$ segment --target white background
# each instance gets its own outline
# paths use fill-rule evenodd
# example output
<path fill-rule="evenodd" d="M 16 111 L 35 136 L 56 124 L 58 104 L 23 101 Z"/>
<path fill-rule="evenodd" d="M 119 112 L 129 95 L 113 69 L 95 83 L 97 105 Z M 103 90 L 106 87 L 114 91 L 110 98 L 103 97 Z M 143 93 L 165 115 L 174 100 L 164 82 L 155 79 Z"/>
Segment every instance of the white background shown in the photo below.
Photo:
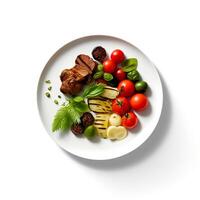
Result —
<path fill-rule="evenodd" d="M 200 171 L 200 131 L 199 127 L 200 97 L 199 93 L 200 65 L 200 7 L 197 0 L 172 0 L 164 1 L 156 0 L 148 1 L 142 0 L 138 1 L 90 0 L 54 1 L 0 0 L 0 7 L 0 107 L 0 199 L 6 200 L 15 199 L 23 200 L 28 199 L 85 199 L 89 200 L 112 199 L 118 200 L 125 199 L 155 200 L 160 199 L 199 199 Z M 36 105 L 36 90 L 38 78 L 43 67 L 54 52 L 66 43 L 73 39 L 90 34 L 107 34 L 120 37 L 132 43 L 138 47 L 155 63 L 161 75 L 164 89 L 164 107 L 160 122 L 153 135 L 143 146 L 127 156 L 116 160 L 100 162 L 86 160 L 74 157 L 58 148 L 45 131 L 40 121 Z"/>

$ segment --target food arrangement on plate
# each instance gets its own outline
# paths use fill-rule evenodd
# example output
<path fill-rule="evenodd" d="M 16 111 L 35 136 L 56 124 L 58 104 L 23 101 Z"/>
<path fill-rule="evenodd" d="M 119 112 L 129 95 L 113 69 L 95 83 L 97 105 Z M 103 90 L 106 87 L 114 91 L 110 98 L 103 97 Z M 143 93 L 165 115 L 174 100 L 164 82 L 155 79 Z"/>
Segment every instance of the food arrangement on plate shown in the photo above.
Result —
<path fill-rule="evenodd" d="M 91 52 L 93 59 L 89 56 L 84 54 L 79 54 L 75 60 L 75 64 L 72 68 L 63 70 L 60 76 L 61 84 L 60 90 L 64 95 L 65 101 L 60 104 L 62 98 L 60 94 L 57 99 L 53 100 L 55 104 L 60 106 L 52 122 L 52 132 L 60 131 L 64 132 L 70 129 L 77 136 L 84 136 L 89 139 L 98 136 L 105 139 L 116 140 L 124 139 L 128 134 L 128 130 L 137 127 L 139 120 L 135 113 L 141 112 L 147 108 L 149 103 L 148 98 L 145 93 L 148 88 L 148 84 L 143 80 L 137 69 L 138 63 L 137 58 L 127 58 L 122 50 L 118 49 L 114 50 L 109 57 L 106 51 L 103 47 L 99 46 L 94 48 Z M 46 97 L 51 98 L 51 94 L 52 88 L 50 79 L 45 81 L 49 86 L 48 91 L 45 93 Z"/>

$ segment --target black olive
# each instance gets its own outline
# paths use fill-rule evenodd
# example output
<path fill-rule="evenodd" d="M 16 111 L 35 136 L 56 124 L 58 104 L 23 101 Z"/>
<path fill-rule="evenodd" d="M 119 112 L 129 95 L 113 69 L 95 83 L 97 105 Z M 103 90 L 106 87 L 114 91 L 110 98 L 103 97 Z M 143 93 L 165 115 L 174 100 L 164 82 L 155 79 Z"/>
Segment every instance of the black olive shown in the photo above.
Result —
<path fill-rule="evenodd" d="M 81 123 L 77 124 L 79 123 L 75 124 L 72 124 L 71 129 L 71 130 L 75 135 L 79 135 L 83 134 L 84 130 L 84 128 L 82 124 Z"/>
<path fill-rule="evenodd" d="M 81 120 L 82 124 L 85 128 L 86 127 L 93 124 L 94 123 L 94 119 L 93 115 L 89 112 L 86 112 L 82 115 Z"/>
<path fill-rule="evenodd" d="M 102 63 L 105 59 L 107 55 L 106 52 L 106 51 L 103 47 L 99 46 L 97 47 L 95 47 L 92 52 L 92 55 L 94 59 Z"/>

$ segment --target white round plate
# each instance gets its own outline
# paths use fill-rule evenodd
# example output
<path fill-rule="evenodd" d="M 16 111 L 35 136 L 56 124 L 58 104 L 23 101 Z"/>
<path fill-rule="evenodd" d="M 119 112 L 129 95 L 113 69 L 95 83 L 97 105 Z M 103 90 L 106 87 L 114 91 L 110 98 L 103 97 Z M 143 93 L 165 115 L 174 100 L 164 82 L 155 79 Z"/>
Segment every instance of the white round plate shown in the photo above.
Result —
<path fill-rule="evenodd" d="M 131 44 L 121 39 L 112 36 L 94 35 L 74 40 L 64 46 L 55 53 L 50 59 L 44 68 L 41 74 L 38 85 L 37 95 L 38 107 L 40 116 L 45 128 L 52 139 L 63 149 L 77 156 L 89 159 L 98 160 L 104 160 L 116 158 L 124 155 L 134 150 L 146 141 L 152 133 L 158 123 L 161 113 L 163 102 L 163 96 L 162 87 L 158 72 L 152 62 L 137 48 Z M 59 106 L 54 104 L 53 101 L 60 93 L 60 87 L 61 83 L 59 77 L 62 70 L 66 68 L 70 68 L 74 66 L 75 58 L 80 54 L 86 54 L 91 56 L 91 52 L 95 46 L 103 46 L 109 54 L 115 49 L 121 49 L 125 54 L 127 58 L 134 57 L 138 59 L 138 70 L 141 74 L 143 79 L 149 84 L 149 88 L 147 94 L 150 104 L 149 108 L 145 111 L 140 113 L 136 113 L 139 119 L 140 123 L 136 128 L 129 132 L 127 137 L 125 139 L 118 141 L 111 141 L 107 139 L 98 139 L 91 141 L 85 138 L 81 138 L 77 137 L 70 131 L 63 134 L 58 132 L 54 133 L 51 132 L 51 126 L 52 120 Z M 44 95 L 49 85 L 45 83 L 46 79 L 51 80 L 52 89 L 51 94 L 51 100 Z M 64 102 L 64 97 L 62 94 L 62 100 L 59 102 Z"/>

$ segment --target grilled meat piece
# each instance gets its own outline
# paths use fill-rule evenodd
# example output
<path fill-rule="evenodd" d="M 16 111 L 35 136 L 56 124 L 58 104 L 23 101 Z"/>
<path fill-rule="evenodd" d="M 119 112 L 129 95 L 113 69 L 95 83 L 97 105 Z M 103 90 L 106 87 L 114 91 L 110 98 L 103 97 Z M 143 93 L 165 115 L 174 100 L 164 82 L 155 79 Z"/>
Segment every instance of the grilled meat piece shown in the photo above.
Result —
<path fill-rule="evenodd" d="M 93 59 L 86 55 L 82 54 L 78 55 L 80 56 L 77 56 L 75 63 L 80 65 L 83 66 L 87 67 L 89 73 L 92 74 L 96 68 L 97 66 L 97 64 Z"/>
<path fill-rule="evenodd" d="M 67 80 L 63 81 L 61 86 L 60 91 L 65 94 L 75 95 L 79 93 L 82 89 L 83 87 L 83 83 L 77 81 L 73 78 L 69 79 L 65 79 Z"/>
<path fill-rule="evenodd" d="M 89 75 L 89 71 L 87 67 L 79 65 L 80 64 L 76 64 L 71 70 L 76 74 L 79 74 L 79 79 L 78 77 L 77 81 L 81 81 L 81 80 Z"/>
<path fill-rule="evenodd" d="M 107 55 L 106 52 L 106 51 L 103 47 L 99 46 L 97 46 L 97 47 L 93 49 L 92 54 L 93 58 L 98 61 L 102 63 L 105 59 Z"/>
<path fill-rule="evenodd" d="M 96 68 L 97 64 L 95 61 L 88 56 L 82 54 L 78 56 L 76 60 L 76 65 L 70 69 L 67 69 L 63 70 L 60 76 L 60 78 L 62 82 L 61 88 L 60 89 L 62 93 L 66 94 L 75 95 L 79 93 L 82 89 L 84 84 L 87 83 L 89 83 L 91 81 L 92 75 Z"/>

